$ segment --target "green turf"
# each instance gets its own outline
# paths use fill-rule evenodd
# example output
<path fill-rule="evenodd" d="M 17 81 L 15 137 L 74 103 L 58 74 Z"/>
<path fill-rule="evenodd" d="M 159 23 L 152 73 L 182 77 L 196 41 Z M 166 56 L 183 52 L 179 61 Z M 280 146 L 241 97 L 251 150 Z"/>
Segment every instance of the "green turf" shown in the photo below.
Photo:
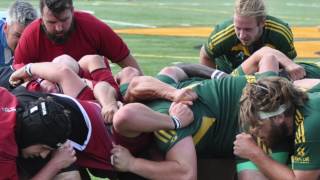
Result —
<path fill-rule="evenodd" d="M 221 1 L 215 0 L 187 0 L 183 1 L 179 0 L 74 0 L 77 9 L 93 11 L 96 16 L 103 20 L 107 20 L 109 25 L 115 29 L 127 28 L 131 28 L 136 26 L 119 24 L 114 22 L 124 22 L 157 27 L 205 26 L 204 27 L 212 26 L 221 21 L 232 16 L 233 4 L 232 0 Z M 172 63 L 180 61 L 189 62 L 198 62 L 199 50 L 194 47 L 203 43 L 207 39 L 203 38 L 171 37 L 148 36 L 138 35 L 127 35 L 121 34 L 120 36 L 127 42 L 133 54 L 137 59 L 146 74 L 153 75 L 163 67 Z M 282 18 L 292 26 L 315 26 L 320 25 L 320 0 L 268 0 L 267 3 L 269 14 Z M 0 0 L 0 11 L 5 9 L 13 0 Z M 38 1 L 31 1 L 31 3 L 38 7 Z M 116 72 L 120 69 L 114 66 L 113 70 Z"/>
<path fill-rule="evenodd" d="M 110 26 L 115 29 L 132 28 L 136 26 L 119 24 L 113 22 L 124 22 L 153 27 L 172 27 L 195 26 L 211 27 L 220 22 L 232 16 L 233 12 L 233 0 L 226 0 L 224 1 L 218 0 L 128 0 L 74 0 L 76 9 L 93 11 L 98 18 L 108 21 Z M 132 52 L 147 75 L 154 75 L 163 67 L 169 65 L 174 62 L 198 62 L 199 49 L 194 47 L 203 43 L 207 38 L 170 37 L 135 35 L 127 35 L 121 34 L 120 36 L 127 42 Z M 266 0 L 269 14 L 279 17 L 286 21 L 292 26 L 320 26 L 320 0 Z M 0 11 L 4 11 L 13 0 L 0 0 Z M 38 8 L 38 1 L 33 0 L 29 1 Z M 120 69 L 116 66 L 112 66 L 114 73 Z"/>

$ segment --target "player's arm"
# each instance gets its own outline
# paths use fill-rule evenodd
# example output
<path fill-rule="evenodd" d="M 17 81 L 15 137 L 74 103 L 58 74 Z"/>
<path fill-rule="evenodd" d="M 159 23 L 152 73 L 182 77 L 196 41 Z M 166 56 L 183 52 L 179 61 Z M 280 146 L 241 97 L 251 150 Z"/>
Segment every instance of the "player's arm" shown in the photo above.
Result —
<path fill-rule="evenodd" d="M 9 80 L 10 84 L 15 85 L 19 85 L 19 83 L 32 79 L 42 78 L 55 83 L 59 84 L 63 91 L 63 93 L 73 97 L 77 97 L 77 96 L 80 92 L 86 85 L 79 77 L 79 76 L 66 65 L 58 63 L 46 62 L 42 62 L 44 63 L 32 63 L 28 64 L 21 68 L 15 71 L 11 76 Z"/>
<path fill-rule="evenodd" d="M 101 110 L 102 115 L 104 118 L 105 123 L 112 123 L 114 113 L 118 110 L 117 99 L 117 93 L 115 89 L 108 83 L 103 81 L 100 81 L 95 85 L 93 90 L 95 98 L 97 99 L 102 107 Z"/>
<path fill-rule="evenodd" d="M 295 80 L 303 78 L 305 75 L 305 70 L 299 65 L 295 63 L 282 53 L 279 51 L 269 47 L 263 47 L 254 53 L 246 60 L 241 64 L 241 66 L 245 74 L 252 74 L 256 72 L 258 72 L 265 67 L 261 64 L 261 60 L 271 58 L 276 60 L 280 66 L 284 68 L 290 75 L 291 78 Z"/>
<path fill-rule="evenodd" d="M 201 64 L 182 63 L 174 65 L 176 66 L 184 71 L 188 76 L 189 77 L 199 77 L 208 79 L 212 79 L 221 78 L 227 76 L 228 76 L 228 74 L 216 69 Z"/>
<path fill-rule="evenodd" d="M 320 83 L 320 79 L 301 79 L 303 80 L 298 80 L 294 81 L 294 85 L 300 88 L 307 90 L 312 89 L 312 88 Z"/>
<path fill-rule="evenodd" d="M 158 99 L 160 98 L 165 99 L 171 101 L 192 101 L 197 98 L 197 95 L 190 89 L 177 89 L 165 83 L 164 83 L 157 79 L 149 76 L 137 76 L 139 77 L 134 77 L 131 81 L 128 87 L 128 89 L 123 99 L 127 102 L 132 102 L 144 100 Z"/>
<path fill-rule="evenodd" d="M 248 159 L 258 166 L 259 170 L 269 179 L 287 179 L 292 180 L 317 179 L 320 174 L 320 170 L 304 171 L 300 170 L 294 170 L 290 169 L 287 165 L 278 163 L 278 162 L 270 158 L 261 148 L 257 146 L 251 135 L 243 133 L 236 136 L 236 140 L 234 143 L 234 154 L 243 158 Z"/>
<path fill-rule="evenodd" d="M 214 61 L 214 60 L 211 59 L 208 55 L 205 49 L 205 46 L 203 45 L 200 50 L 200 54 L 199 56 L 200 60 L 200 64 L 202 64 L 209 67 L 214 68 L 216 67 L 216 65 Z"/>
<path fill-rule="evenodd" d="M 173 146 L 167 153 L 164 161 L 153 161 L 145 159 L 133 157 L 127 150 L 120 146 L 115 146 L 112 151 L 113 157 L 113 164 L 118 170 L 122 171 L 126 171 L 134 173 L 144 177 L 148 179 L 157 179 L 180 180 L 195 180 L 197 175 L 197 164 L 195 148 L 193 142 L 192 137 L 190 136 L 183 139 Z"/>
<path fill-rule="evenodd" d="M 118 62 L 118 65 L 122 67 L 122 68 L 126 67 L 130 66 L 128 67 L 133 67 L 137 69 L 138 71 L 139 69 L 140 75 L 143 75 L 143 72 L 138 64 L 136 60 L 131 54 L 130 52 L 129 55 L 125 58 L 122 60 Z"/>
<path fill-rule="evenodd" d="M 58 175 L 60 177 L 68 177 L 72 179 L 81 179 L 78 171 L 69 171 L 64 173 L 60 173 L 61 170 L 68 167 L 76 161 L 75 151 L 69 142 L 67 142 L 64 144 L 58 149 L 54 151 L 52 156 L 48 163 L 33 177 L 32 176 L 32 180 L 48 180 L 52 179 Z"/>

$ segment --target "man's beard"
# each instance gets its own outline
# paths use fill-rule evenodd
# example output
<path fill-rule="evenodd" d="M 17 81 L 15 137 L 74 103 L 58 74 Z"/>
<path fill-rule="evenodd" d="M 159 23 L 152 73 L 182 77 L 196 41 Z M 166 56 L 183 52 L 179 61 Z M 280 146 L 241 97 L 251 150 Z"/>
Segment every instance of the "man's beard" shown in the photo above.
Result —
<path fill-rule="evenodd" d="M 271 148 L 281 145 L 283 143 L 288 141 L 289 135 L 289 130 L 287 126 L 284 123 L 279 126 L 276 126 L 272 120 L 271 125 L 272 127 L 266 140 L 266 142 L 267 146 Z"/>
<path fill-rule="evenodd" d="M 70 28 L 67 32 L 63 32 L 63 35 L 61 36 L 57 36 L 56 33 L 52 33 L 48 32 L 45 26 L 46 25 L 42 25 L 42 28 L 43 30 L 46 34 L 48 38 L 57 44 L 62 44 L 66 42 L 69 37 L 71 33 L 74 29 L 74 27 L 73 22 Z"/>

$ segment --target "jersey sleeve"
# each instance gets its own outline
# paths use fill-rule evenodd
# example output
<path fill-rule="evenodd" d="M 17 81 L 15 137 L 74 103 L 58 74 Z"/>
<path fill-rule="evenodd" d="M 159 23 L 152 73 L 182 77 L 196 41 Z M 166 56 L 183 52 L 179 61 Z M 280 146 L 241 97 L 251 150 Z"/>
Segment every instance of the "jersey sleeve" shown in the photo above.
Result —
<path fill-rule="evenodd" d="M 214 29 L 210 35 L 206 43 L 204 44 L 205 50 L 208 56 L 214 61 L 214 59 L 223 55 L 227 52 L 226 51 L 224 47 L 226 45 L 226 41 L 230 36 L 234 34 L 234 27 L 231 22 L 227 21 L 220 24 L 216 25 Z M 229 24 L 231 25 L 226 25 Z"/>
<path fill-rule="evenodd" d="M 320 114 L 318 106 L 319 102 L 320 102 L 319 93 L 309 93 L 309 100 L 304 106 L 302 110 L 297 110 L 295 117 L 296 130 L 295 131 L 295 144 L 294 153 L 291 159 L 292 161 L 292 169 L 299 170 L 313 170 L 320 169 L 320 158 L 319 153 L 320 145 L 319 130 L 320 126 L 319 122 Z"/>
<path fill-rule="evenodd" d="M 275 20 L 268 20 L 267 19 L 265 28 L 268 30 L 270 30 L 270 37 L 268 38 L 272 39 L 273 44 L 270 46 L 272 46 L 276 49 L 280 50 L 282 52 L 288 57 L 291 59 L 294 59 L 297 55 L 296 49 L 295 49 L 293 41 L 293 34 L 291 30 L 291 29 L 287 23 L 274 21 Z"/>

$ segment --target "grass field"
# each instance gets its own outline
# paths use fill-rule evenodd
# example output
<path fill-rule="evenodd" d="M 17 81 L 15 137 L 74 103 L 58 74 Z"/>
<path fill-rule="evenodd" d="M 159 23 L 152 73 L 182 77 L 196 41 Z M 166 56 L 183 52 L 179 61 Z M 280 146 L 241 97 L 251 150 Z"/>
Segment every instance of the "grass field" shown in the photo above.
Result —
<path fill-rule="evenodd" d="M 181 0 L 75 0 L 74 2 L 77 9 L 86 10 L 91 12 L 98 17 L 106 22 L 116 30 L 136 28 L 160 28 L 183 27 L 211 27 L 227 18 L 232 17 L 233 5 L 233 0 L 220 1 L 216 0 L 184 0 L 182 3 Z M 161 68 L 175 62 L 198 62 L 198 58 L 199 50 L 195 47 L 205 42 L 206 38 L 197 36 L 192 37 L 157 35 L 141 35 L 122 33 L 120 35 L 128 44 L 133 54 L 137 58 L 146 75 L 154 75 Z M 306 0 L 302 1 L 298 0 L 267 0 L 268 13 L 286 20 L 292 27 L 316 27 L 320 25 L 320 0 Z M 318 36 L 306 39 L 302 38 L 296 38 L 296 41 L 316 41 L 315 46 L 320 45 L 320 31 Z M 13 0 L 0 0 L 0 11 L 4 11 Z M 31 1 L 31 3 L 38 7 L 38 1 Z M 118 66 L 113 67 L 114 72 L 118 71 Z M 312 48 L 317 49 L 317 47 Z"/>
<path fill-rule="evenodd" d="M 149 28 L 154 29 L 158 28 L 187 27 L 212 27 L 216 24 L 232 16 L 233 10 L 233 0 L 226 0 L 224 1 L 218 0 L 143 0 L 74 0 L 75 8 L 89 11 L 107 23 L 114 29 L 120 32 L 127 29 L 138 28 Z M 149 35 L 139 34 L 120 33 L 120 35 L 128 44 L 132 52 L 147 75 L 154 75 L 163 67 L 171 64 L 175 62 L 198 62 L 199 48 L 194 48 L 205 42 L 206 38 L 202 36 Z M 286 21 L 293 27 L 310 27 L 315 28 L 320 26 L 320 0 L 266 0 L 269 14 L 279 17 Z M 294 39 L 298 42 L 309 42 L 310 45 L 303 45 L 313 49 L 313 51 L 320 50 L 320 31 L 315 30 L 316 35 L 311 37 L 305 38 L 304 36 Z M 0 11 L 4 11 L 13 0 L 0 0 Z M 38 8 L 38 1 L 29 1 Z M 120 69 L 113 65 L 113 71 L 116 72 Z M 305 32 L 307 36 L 309 32 Z M 312 60 L 312 58 L 306 58 Z"/>

